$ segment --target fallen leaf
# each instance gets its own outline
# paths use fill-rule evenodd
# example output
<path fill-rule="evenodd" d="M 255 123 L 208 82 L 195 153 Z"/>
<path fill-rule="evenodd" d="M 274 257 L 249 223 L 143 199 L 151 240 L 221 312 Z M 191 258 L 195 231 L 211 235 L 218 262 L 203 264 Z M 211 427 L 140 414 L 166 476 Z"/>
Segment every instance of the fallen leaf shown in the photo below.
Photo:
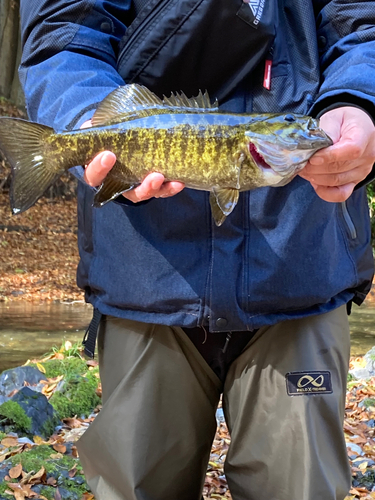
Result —
<path fill-rule="evenodd" d="M 15 466 L 9 470 L 9 474 L 10 478 L 15 479 L 17 479 L 22 473 L 22 465 L 20 462 L 19 464 Z"/>
<path fill-rule="evenodd" d="M 46 369 L 45 368 L 42 364 L 38 362 L 37 364 L 37 368 L 40 369 L 38 370 L 45 374 L 46 373 Z"/>
<path fill-rule="evenodd" d="M 5 437 L 1 442 L 2 445 L 8 448 L 10 447 L 17 446 L 18 444 L 18 439 L 14 437 Z"/>

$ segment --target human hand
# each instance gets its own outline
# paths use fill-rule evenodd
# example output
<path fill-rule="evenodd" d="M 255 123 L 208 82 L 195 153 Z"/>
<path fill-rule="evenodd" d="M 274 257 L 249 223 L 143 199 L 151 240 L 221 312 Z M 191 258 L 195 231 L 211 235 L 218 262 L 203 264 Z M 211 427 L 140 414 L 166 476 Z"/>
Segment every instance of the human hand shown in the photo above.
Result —
<path fill-rule="evenodd" d="M 162 174 L 154 172 L 147 175 L 141 184 L 132 190 L 123 193 L 124 197 L 135 203 L 149 199 L 153 197 L 162 198 L 173 196 L 179 192 L 184 188 L 184 184 L 177 181 L 172 181 L 164 182 L 165 178 Z M 85 168 L 84 177 L 85 182 L 91 186 L 95 187 L 100 185 L 114 165 L 116 161 L 116 155 L 109 151 L 103 151 L 97 155 Z M 82 124 L 81 128 L 86 128 L 91 127 L 91 119 Z"/>
<path fill-rule="evenodd" d="M 319 197 L 328 202 L 342 202 L 349 198 L 357 184 L 364 179 L 371 171 L 375 162 L 375 126 L 367 113 L 358 108 L 348 106 L 334 109 L 324 114 L 320 119 L 320 126 L 333 140 L 333 145 L 319 151 L 312 156 L 306 166 L 298 175 L 309 181 Z"/>

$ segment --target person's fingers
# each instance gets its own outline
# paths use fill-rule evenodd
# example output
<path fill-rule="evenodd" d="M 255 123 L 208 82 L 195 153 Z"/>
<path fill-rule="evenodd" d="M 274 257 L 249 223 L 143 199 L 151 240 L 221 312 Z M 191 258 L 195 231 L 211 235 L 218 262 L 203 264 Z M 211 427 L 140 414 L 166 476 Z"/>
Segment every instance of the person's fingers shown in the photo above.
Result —
<path fill-rule="evenodd" d="M 182 183 L 178 181 L 170 181 L 163 183 L 159 191 L 155 196 L 157 198 L 164 198 L 173 196 L 177 194 L 184 189 L 185 185 Z"/>
<path fill-rule="evenodd" d="M 96 156 L 85 169 L 84 175 L 84 179 L 90 186 L 95 187 L 101 185 L 109 171 L 111 170 L 114 165 L 116 161 L 116 155 L 109 151 L 103 151 Z"/>
<path fill-rule="evenodd" d="M 164 183 L 164 175 L 155 172 L 148 175 L 141 184 L 132 190 L 122 193 L 126 198 L 135 203 L 149 199 L 153 197 L 166 197 L 175 195 L 184 188 L 184 184 L 177 181 L 171 181 Z"/>
<path fill-rule="evenodd" d="M 325 201 L 330 202 L 342 202 L 348 199 L 352 193 L 355 187 L 356 183 L 349 183 L 345 185 L 341 186 L 330 187 L 324 186 L 319 186 L 311 182 L 312 187 L 314 188 L 318 196 Z"/>
<path fill-rule="evenodd" d="M 350 183 L 354 183 L 357 184 L 367 176 L 371 170 L 372 166 L 371 164 L 367 165 L 362 164 L 358 166 L 347 171 L 343 171 L 336 173 L 315 173 L 317 172 L 310 173 L 309 169 L 304 169 L 300 174 L 301 177 L 317 185 L 329 187 L 340 186 Z"/>

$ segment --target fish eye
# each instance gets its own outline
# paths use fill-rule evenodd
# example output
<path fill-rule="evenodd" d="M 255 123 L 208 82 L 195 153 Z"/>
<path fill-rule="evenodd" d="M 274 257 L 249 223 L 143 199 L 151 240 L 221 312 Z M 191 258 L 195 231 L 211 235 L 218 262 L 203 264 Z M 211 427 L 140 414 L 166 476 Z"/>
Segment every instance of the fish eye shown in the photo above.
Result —
<path fill-rule="evenodd" d="M 284 120 L 288 122 L 294 122 L 296 121 L 294 116 L 292 114 L 288 114 L 284 116 Z"/>

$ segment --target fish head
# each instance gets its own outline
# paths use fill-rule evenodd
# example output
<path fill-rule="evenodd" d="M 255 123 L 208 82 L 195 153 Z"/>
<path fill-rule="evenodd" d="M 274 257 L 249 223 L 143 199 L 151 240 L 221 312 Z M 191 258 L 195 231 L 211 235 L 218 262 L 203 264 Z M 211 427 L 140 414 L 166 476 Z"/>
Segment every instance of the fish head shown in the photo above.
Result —
<path fill-rule="evenodd" d="M 262 170 L 266 185 L 283 185 L 290 181 L 305 166 L 312 155 L 317 151 L 333 144 L 331 139 L 319 126 L 319 120 L 308 116 L 288 113 L 283 115 L 261 115 L 246 126 L 245 136 L 248 141 L 249 153 L 257 167 Z"/>

